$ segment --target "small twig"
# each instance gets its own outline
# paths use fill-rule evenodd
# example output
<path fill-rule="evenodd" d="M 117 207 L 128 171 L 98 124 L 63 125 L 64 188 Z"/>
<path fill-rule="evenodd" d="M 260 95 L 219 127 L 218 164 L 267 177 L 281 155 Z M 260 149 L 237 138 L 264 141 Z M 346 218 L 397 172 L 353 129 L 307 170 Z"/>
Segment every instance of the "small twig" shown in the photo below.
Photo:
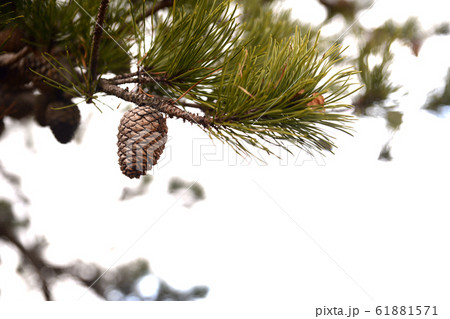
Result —
<path fill-rule="evenodd" d="M 152 76 L 150 77 L 143 74 L 142 73 L 141 78 L 135 76 L 126 78 L 122 78 L 108 79 L 108 82 L 116 85 L 130 83 L 141 83 L 139 84 L 148 83 L 158 82 L 161 83 L 169 83 L 165 76 Z"/>
<path fill-rule="evenodd" d="M 107 289 L 111 284 L 107 282 L 100 283 L 97 279 L 103 271 L 100 267 L 95 266 L 94 272 L 87 278 L 81 274 L 87 273 L 83 270 L 88 269 L 92 272 L 92 268 L 81 262 L 77 262 L 64 266 L 57 266 L 50 263 L 42 256 L 31 249 L 27 249 L 15 235 L 6 227 L 0 225 L 0 239 L 15 246 L 23 257 L 29 261 L 39 277 L 41 285 L 41 290 L 46 300 L 54 300 L 49 285 L 49 280 L 64 277 L 69 277 L 90 289 L 99 297 L 108 301 L 107 294 Z M 205 296 L 208 290 L 206 287 L 198 286 L 186 291 L 179 291 L 171 287 L 161 280 L 159 292 L 155 300 L 192 300 L 196 298 L 201 298 Z M 117 283 L 117 288 L 120 289 L 120 287 Z"/>
<path fill-rule="evenodd" d="M 115 76 L 115 77 L 107 79 L 109 82 L 113 82 L 119 79 L 129 78 L 136 77 L 138 76 L 140 72 L 138 71 L 130 73 L 123 73 Z M 161 76 L 167 73 L 165 72 L 152 72 L 148 70 L 143 70 L 146 73 L 144 74 L 149 74 L 152 76 Z M 142 75 L 142 70 L 141 72 Z"/>
<path fill-rule="evenodd" d="M 12 244 L 19 250 L 23 257 L 25 257 L 35 269 L 35 270 L 38 275 L 40 281 L 41 287 L 42 292 L 46 300 L 49 301 L 53 300 L 52 295 L 47 282 L 47 279 L 43 273 L 45 267 L 45 263 L 43 263 L 41 259 L 32 252 L 25 248 L 22 243 L 18 240 L 16 236 L 9 231 L 8 229 L 4 229 L 0 226 L 0 236 L 8 241 Z"/>
<path fill-rule="evenodd" d="M 136 20 L 136 22 L 142 21 L 142 20 L 151 15 L 152 15 L 160 10 L 173 5 L 173 0 L 164 0 L 155 4 L 146 11 L 144 15 L 139 16 Z"/>
<path fill-rule="evenodd" d="M 132 73 L 123 73 L 115 76 L 115 77 L 108 79 L 108 81 L 113 81 L 119 79 L 135 77 L 137 76 L 138 72 L 134 72 Z"/>
<path fill-rule="evenodd" d="M 76 271 L 73 266 L 56 266 L 52 265 L 46 261 L 41 256 L 26 248 L 15 235 L 8 230 L 0 226 L 0 238 L 14 245 L 23 257 L 30 262 L 31 265 L 37 274 L 41 285 L 41 290 L 46 300 L 49 301 L 54 300 L 48 282 L 47 274 L 55 277 L 67 275 L 78 281 L 85 286 L 90 287 L 92 282 L 81 277 Z M 94 292 L 96 292 L 99 297 L 106 298 L 103 292 L 94 287 Z M 48 272 L 44 273 L 42 272 L 46 269 Z"/>
<path fill-rule="evenodd" d="M 98 55 L 101 37 L 103 32 L 103 25 L 106 13 L 107 8 L 110 0 L 102 0 L 99 9 L 92 37 L 92 45 L 90 54 L 89 67 L 90 65 L 88 79 L 90 84 L 94 79 L 95 81 L 96 76 L 98 60 Z M 92 101 L 90 97 L 87 101 L 88 103 Z M 95 89 L 95 87 L 90 93 L 92 94 Z"/>
<path fill-rule="evenodd" d="M 109 83 L 109 80 L 99 80 L 99 87 L 102 92 L 113 95 L 122 99 L 140 106 L 144 105 L 148 105 L 159 111 L 164 113 L 171 117 L 177 117 L 195 124 L 201 125 L 205 127 L 212 125 L 212 118 L 191 113 L 178 108 L 175 104 L 173 100 L 156 96 L 149 97 L 144 94 L 134 93 L 121 88 L 116 85 Z"/>
<path fill-rule="evenodd" d="M 17 176 L 7 171 L 3 166 L 1 160 L 0 162 L 0 176 L 1 176 L 6 179 L 9 184 L 13 187 L 17 196 L 24 204 L 28 204 L 29 203 L 29 199 L 24 195 L 20 187 L 20 178 Z M 0 113 L 0 118 L 1 120 L 2 116 Z"/>

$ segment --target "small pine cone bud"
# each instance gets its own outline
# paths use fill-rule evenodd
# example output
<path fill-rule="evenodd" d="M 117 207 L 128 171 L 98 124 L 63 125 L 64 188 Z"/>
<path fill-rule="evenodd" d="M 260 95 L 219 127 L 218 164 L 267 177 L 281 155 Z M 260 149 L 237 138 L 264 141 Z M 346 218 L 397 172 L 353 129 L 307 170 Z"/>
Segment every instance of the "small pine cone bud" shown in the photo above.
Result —
<path fill-rule="evenodd" d="M 138 178 L 152 168 L 157 162 L 165 147 L 168 129 L 166 124 L 166 120 L 160 113 L 148 106 L 139 106 L 126 112 L 123 116 L 120 122 L 118 136 L 118 149 L 119 163 L 122 173 L 130 178 Z"/>
<path fill-rule="evenodd" d="M 53 102 L 48 105 L 45 116 L 47 122 L 50 127 L 53 134 L 58 141 L 63 144 L 67 143 L 71 141 L 80 123 L 81 115 L 80 117 L 80 112 L 77 106 L 74 106 L 61 109 L 54 109 L 59 108 L 69 105 L 71 101 L 63 100 L 59 100 Z"/>

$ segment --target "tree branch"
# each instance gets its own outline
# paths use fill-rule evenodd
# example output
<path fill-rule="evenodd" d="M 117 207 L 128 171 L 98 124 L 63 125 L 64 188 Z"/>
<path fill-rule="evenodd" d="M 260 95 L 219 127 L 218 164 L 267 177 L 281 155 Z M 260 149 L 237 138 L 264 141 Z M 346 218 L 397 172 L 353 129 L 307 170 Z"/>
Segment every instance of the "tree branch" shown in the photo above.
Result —
<path fill-rule="evenodd" d="M 144 260 L 138 260 L 112 270 L 103 268 L 94 264 L 87 264 L 81 261 L 76 261 L 66 265 L 55 265 L 46 260 L 42 252 L 46 242 L 42 239 L 36 239 L 35 242 L 25 246 L 18 236 L 19 227 L 28 227 L 28 219 L 20 220 L 16 218 L 10 202 L 4 200 L 0 200 L 0 242 L 4 242 L 9 245 L 10 243 L 17 251 L 21 260 L 17 270 L 20 274 L 24 274 L 19 269 L 32 273 L 33 277 L 37 277 L 39 287 L 46 300 L 54 300 L 51 290 L 51 284 L 58 279 L 64 277 L 68 277 L 81 284 L 101 298 L 107 300 L 109 299 L 109 292 L 113 289 L 121 292 L 125 296 L 131 293 L 136 294 L 142 300 L 150 300 L 145 296 L 141 296 L 135 288 L 139 279 L 146 275 L 151 273 L 148 262 Z M 204 297 L 208 291 L 208 287 L 197 286 L 185 291 L 177 290 L 167 285 L 163 280 L 159 279 L 160 287 L 156 300 L 191 300 Z M 112 276 L 110 279 L 103 276 L 108 270 Z"/>
<path fill-rule="evenodd" d="M 21 242 L 17 238 L 17 237 L 8 230 L 3 227 L 0 227 L 0 239 L 2 237 L 14 245 L 20 252 L 23 257 L 28 260 L 35 270 L 38 275 L 40 281 L 41 287 L 42 292 L 46 300 L 49 301 L 53 300 L 46 277 L 43 271 L 46 267 L 45 263 L 41 259 L 40 257 L 35 254 L 31 251 L 25 248 Z"/>
<path fill-rule="evenodd" d="M 100 42 L 103 30 L 102 26 L 104 22 L 105 17 L 107 8 L 110 0 L 102 0 L 99 9 L 96 22 L 94 28 L 92 38 L 92 45 L 90 55 L 89 66 L 90 64 L 88 79 L 90 84 L 96 77 L 97 68 L 98 60 L 98 54 Z M 88 102 L 92 101 L 89 97 Z M 89 93 L 93 93 L 94 90 Z"/>
<path fill-rule="evenodd" d="M 141 21 L 147 17 L 151 15 L 164 8 L 169 7 L 173 5 L 173 0 L 164 0 L 155 4 L 146 11 L 144 15 L 142 15 L 136 19 L 137 22 Z"/>
<path fill-rule="evenodd" d="M 20 187 L 20 178 L 14 174 L 11 173 L 6 170 L 3 166 L 2 162 L 0 160 L 0 176 L 2 176 L 13 188 L 17 196 L 22 203 L 27 204 L 29 203 L 29 199 L 24 195 Z M 2 114 L 0 114 L 0 119 L 2 118 Z"/>
<path fill-rule="evenodd" d="M 32 249 L 27 249 L 15 235 L 4 224 L 0 224 L 0 239 L 10 243 L 17 248 L 23 258 L 29 262 L 29 263 L 34 269 L 38 276 L 40 283 L 42 292 L 46 301 L 54 300 L 48 282 L 48 277 L 55 276 L 60 276 L 67 275 L 71 277 L 87 287 L 92 288 L 95 293 L 100 297 L 106 299 L 104 292 L 97 287 L 96 286 L 92 287 L 92 280 L 88 280 L 81 277 L 77 271 L 75 265 L 66 266 L 61 267 L 52 265 L 49 263 L 41 256 Z"/>
<path fill-rule="evenodd" d="M 203 113 L 208 114 L 208 112 L 211 112 L 211 109 L 206 106 L 206 105 L 198 103 L 194 103 L 183 101 L 179 101 L 178 103 L 183 106 L 186 107 L 195 108 L 201 110 Z"/>
<path fill-rule="evenodd" d="M 99 82 L 99 86 L 100 90 L 110 95 L 113 95 L 129 102 L 131 102 L 139 106 L 148 105 L 157 110 L 166 114 L 170 117 L 177 117 L 192 123 L 200 125 L 204 127 L 208 127 L 212 125 L 212 118 L 195 114 L 182 110 L 175 106 L 175 102 L 171 99 L 155 96 L 150 96 L 140 93 L 134 93 L 112 84 L 107 80 L 101 79 Z"/>
<path fill-rule="evenodd" d="M 112 79 L 108 79 L 108 82 L 116 85 L 130 83 L 151 83 L 155 82 L 162 83 L 166 83 L 166 84 L 170 83 L 165 76 L 157 75 L 151 75 L 141 74 L 141 75 L 140 79 L 137 75 L 133 75 L 129 77 L 122 77 L 124 76 L 114 78 Z"/>

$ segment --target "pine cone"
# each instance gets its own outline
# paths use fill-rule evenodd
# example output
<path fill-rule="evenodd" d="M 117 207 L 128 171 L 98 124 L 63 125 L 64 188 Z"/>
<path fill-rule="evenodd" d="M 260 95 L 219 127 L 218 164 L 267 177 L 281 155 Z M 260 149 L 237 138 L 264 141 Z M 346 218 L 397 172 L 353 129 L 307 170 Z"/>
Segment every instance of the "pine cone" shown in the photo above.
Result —
<path fill-rule="evenodd" d="M 119 163 L 122 173 L 130 178 L 138 178 L 152 168 L 157 162 L 165 147 L 168 129 L 166 124 L 166 120 L 159 112 L 148 106 L 140 106 L 126 112 L 123 116 L 120 122 L 118 136 L 118 149 Z"/>
<path fill-rule="evenodd" d="M 61 143 L 65 144 L 71 141 L 80 123 L 80 112 L 77 106 L 69 107 L 63 109 L 59 109 L 55 110 L 54 108 L 58 108 L 66 106 L 71 104 L 70 100 L 59 100 L 53 102 L 48 105 L 45 116 L 55 138 Z"/>
<path fill-rule="evenodd" d="M 24 63 L 25 67 L 24 69 L 25 75 L 32 83 L 34 88 L 38 89 L 44 94 L 54 94 L 55 91 L 57 91 L 54 87 L 46 83 L 46 81 L 41 75 L 45 76 L 65 85 L 69 84 L 68 82 L 55 68 L 42 57 L 34 54 L 31 54 L 21 61 Z M 58 56 L 58 61 L 66 66 L 66 58 Z M 29 70 L 30 69 L 41 74 L 39 75 Z"/>
<path fill-rule="evenodd" d="M 41 56 L 37 53 L 31 52 L 12 65 L 6 67 L 0 68 L 0 82 L 6 88 L 5 91 L 12 90 L 22 87 L 29 87 L 30 83 L 32 84 L 33 88 L 39 89 L 41 93 L 51 95 L 59 90 L 45 82 L 50 82 L 40 75 L 42 75 L 65 85 L 70 85 L 67 79 L 63 76 L 49 63 Z M 65 68 L 70 69 L 66 58 L 56 51 L 53 55 L 58 59 L 58 62 L 62 64 Z M 69 76 L 67 72 L 65 76 Z M 39 75 L 33 72 L 39 73 Z"/>

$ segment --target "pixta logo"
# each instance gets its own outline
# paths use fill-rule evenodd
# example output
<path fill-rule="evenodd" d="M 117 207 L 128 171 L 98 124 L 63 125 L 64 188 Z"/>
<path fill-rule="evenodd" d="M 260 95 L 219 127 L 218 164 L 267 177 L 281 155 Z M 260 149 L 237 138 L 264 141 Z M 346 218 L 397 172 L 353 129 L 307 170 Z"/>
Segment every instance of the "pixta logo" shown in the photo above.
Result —
<path fill-rule="evenodd" d="M 265 166 L 276 164 L 280 166 L 302 166 L 307 165 L 324 166 L 326 165 L 324 157 L 320 153 L 314 154 L 298 148 L 293 145 L 289 145 L 284 149 L 280 147 L 272 147 L 274 154 L 269 154 L 265 151 L 259 148 L 252 150 L 253 156 L 249 155 L 240 155 L 230 146 L 219 141 L 215 142 L 208 138 L 197 138 L 192 140 L 192 166 L 200 166 L 207 162 L 224 162 L 229 166 L 247 166 L 254 162 L 261 166 Z M 268 148 L 272 145 L 267 145 Z"/>

